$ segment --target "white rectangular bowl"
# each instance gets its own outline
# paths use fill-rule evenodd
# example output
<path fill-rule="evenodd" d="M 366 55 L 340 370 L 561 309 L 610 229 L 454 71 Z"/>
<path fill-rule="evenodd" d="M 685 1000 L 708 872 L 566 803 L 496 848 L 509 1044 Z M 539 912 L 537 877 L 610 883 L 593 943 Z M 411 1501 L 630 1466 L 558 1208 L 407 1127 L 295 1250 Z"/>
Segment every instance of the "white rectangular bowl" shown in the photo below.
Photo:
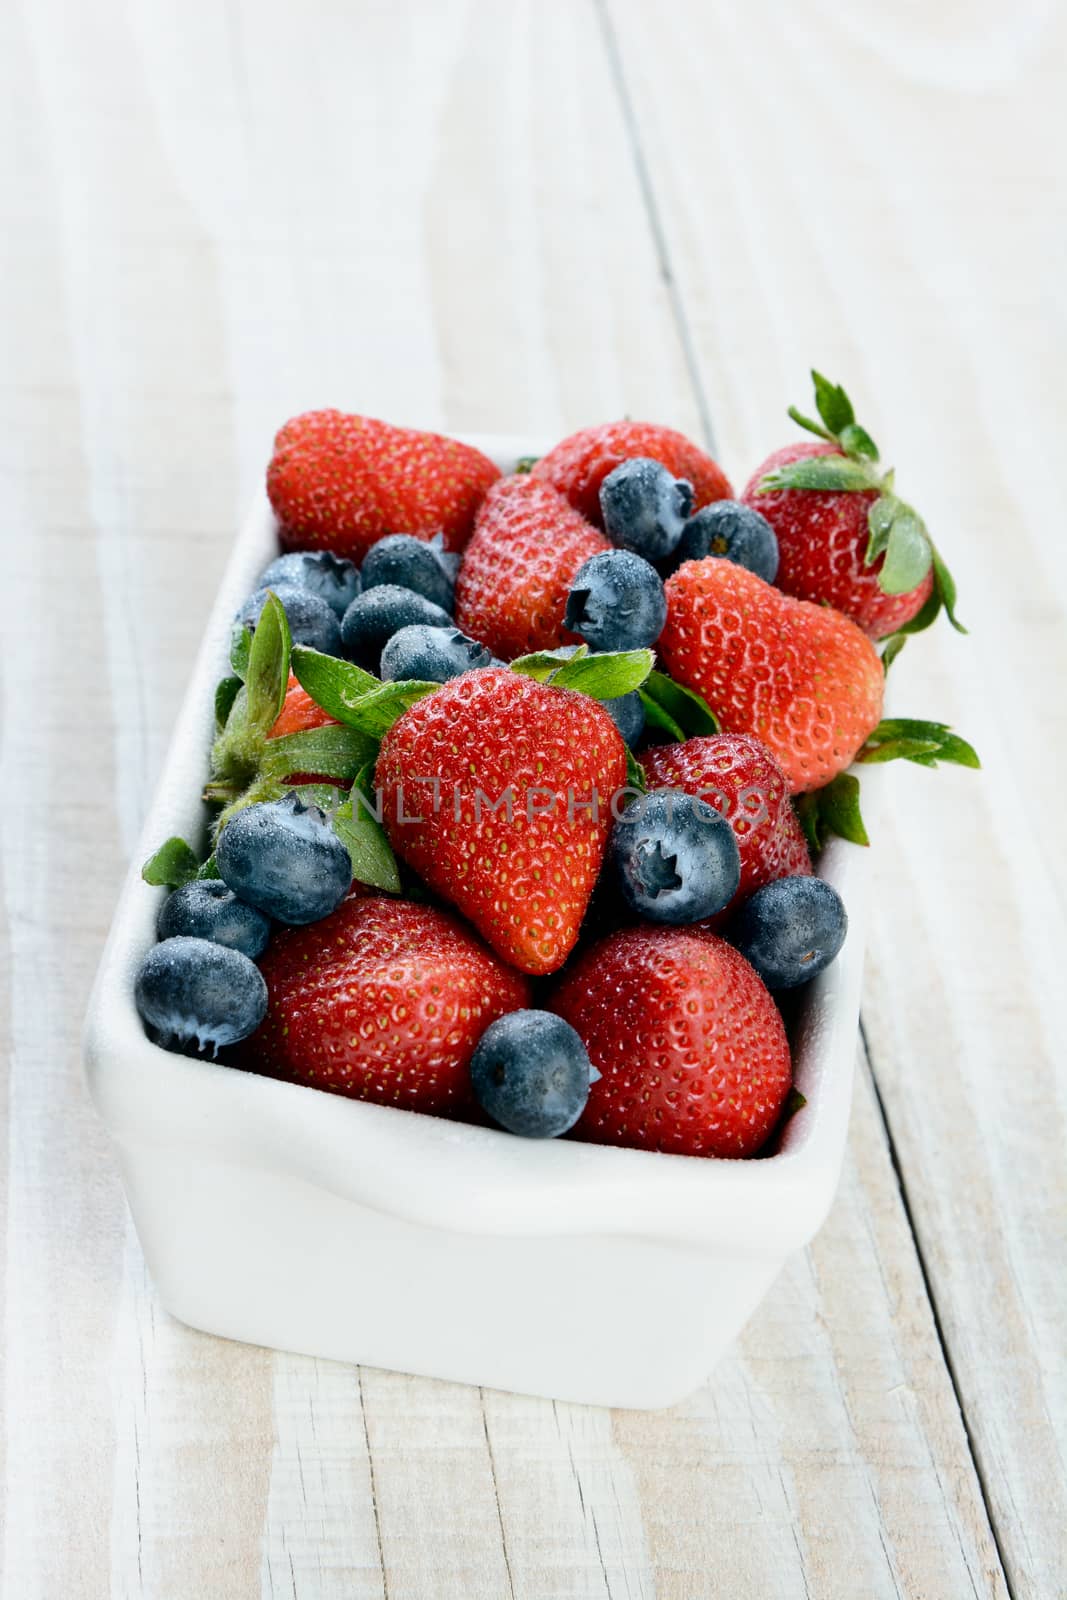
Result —
<path fill-rule="evenodd" d="M 751 1161 L 699 1159 L 559 1141 L 540 1142 L 361 1102 L 167 1053 L 146 1040 L 132 1000 L 136 971 L 151 942 L 162 892 L 141 881 L 140 861 L 172 833 L 196 839 L 205 827 L 200 796 L 212 734 L 214 686 L 225 671 L 231 617 L 277 548 L 275 520 L 263 498 L 238 538 L 207 629 L 136 860 L 129 871 L 94 989 L 85 1034 L 85 1063 L 95 1103 L 113 1138 L 136 1228 L 163 1303 L 194 1328 L 255 1344 L 560 1399 L 642 1408 L 670 1405 L 698 1386 L 752 1312 L 790 1253 L 810 1240 L 826 1216 L 839 1178 L 849 1114 L 863 957 L 866 852 L 833 840 L 820 867 L 847 903 L 850 931 L 841 957 L 807 990 L 795 1039 L 795 1080 L 808 1102 L 789 1122 L 778 1154 Z M 472 438 L 507 471 L 532 448 L 528 439 Z"/>

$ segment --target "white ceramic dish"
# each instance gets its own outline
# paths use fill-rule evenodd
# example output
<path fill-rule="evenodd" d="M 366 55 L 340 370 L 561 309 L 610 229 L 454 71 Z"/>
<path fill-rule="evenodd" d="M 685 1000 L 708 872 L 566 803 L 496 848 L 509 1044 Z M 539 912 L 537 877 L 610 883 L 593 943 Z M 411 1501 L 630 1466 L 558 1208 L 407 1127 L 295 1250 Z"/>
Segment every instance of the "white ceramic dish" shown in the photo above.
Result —
<path fill-rule="evenodd" d="M 779 1153 L 753 1161 L 715 1161 L 562 1142 L 539 1142 L 355 1101 L 164 1052 L 146 1040 L 132 1002 L 135 971 L 152 941 L 161 892 L 142 883 L 139 864 L 169 834 L 196 837 L 205 822 L 199 797 L 212 732 L 214 685 L 223 672 L 231 617 L 276 548 L 274 519 L 265 498 L 255 506 L 236 544 L 211 617 L 136 860 L 131 866 L 96 981 L 85 1034 L 86 1066 L 95 1104 L 112 1135 L 137 1231 L 163 1303 L 194 1328 L 267 1346 L 562 1399 L 641 1408 L 672 1404 L 701 1383 L 769 1287 L 789 1253 L 810 1241 L 829 1209 L 841 1168 L 851 1095 L 863 953 L 866 852 L 834 840 L 821 868 L 846 901 L 851 925 L 843 953 L 806 993 L 795 1049 L 795 1077 L 808 1103 L 787 1125 Z M 532 449 L 528 439 L 472 438 L 506 470 Z"/>

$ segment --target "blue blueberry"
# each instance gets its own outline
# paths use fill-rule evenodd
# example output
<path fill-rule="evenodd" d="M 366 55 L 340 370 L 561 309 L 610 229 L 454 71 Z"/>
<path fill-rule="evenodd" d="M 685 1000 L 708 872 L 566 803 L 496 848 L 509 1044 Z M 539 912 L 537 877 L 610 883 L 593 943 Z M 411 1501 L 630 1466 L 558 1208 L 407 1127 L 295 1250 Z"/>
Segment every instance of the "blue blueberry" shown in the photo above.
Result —
<path fill-rule="evenodd" d="M 702 508 L 686 523 L 675 552 L 674 565 L 711 556 L 719 556 L 738 564 L 770 583 L 774 583 L 779 563 L 779 549 L 775 532 L 766 518 L 752 508 L 736 501 L 720 500 Z"/>
<path fill-rule="evenodd" d="M 490 666 L 493 662 L 492 653 L 484 646 L 470 639 L 454 627 L 434 627 L 423 624 L 416 624 L 402 628 L 388 640 L 381 654 L 380 674 L 383 680 L 410 679 L 443 683 L 466 672 Z"/>
<path fill-rule="evenodd" d="M 428 542 L 406 534 L 386 535 L 374 545 L 365 557 L 362 568 L 362 581 L 364 590 L 383 585 L 391 585 L 412 590 L 448 612 L 452 611 L 455 579 L 459 564 L 459 556 L 444 550 L 440 534 Z"/>
<path fill-rule="evenodd" d="M 324 918 L 338 906 L 350 887 L 352 876 L 350 854 L 318 807 L 306 804 L 292 791 L 279 800 L 248 805 L 224 826 L 215 849 L 219 875 L 236 895 L 283 924 L 302 925 Z"/>
<path fill-rule="evenodd" d="M 632 551 L 652 563 L 670 555 L 677 545 L 692 509 L 694 496 L 692 485 L 686 480 L 678 480 L 659 462 L 649 458 L 633 458 L 622 463 L 606 476 L 600 488 L 600 504 L 606 534 L 615 546 Z"/>
<path fill-rule="evenodd" d="M 688 924 L 711 916 L 725 907 L 737 891 L 740 880 L 740 856 L 736 837 L 730 823 L 707 802 L 678 790 L 660 788 L 632 802 L 613 827 L 609 847 L 611 864 L 625 900 L 640 916 L 659 923 Z"/>
<path fill-rule="evenodd" d="M 149 1038 L 166 1049 L 182 1054 L 216 1057 L 220 1048 L 237 1042 L 255 1031 L 266 1014 L 268 996 L 266 983 L 254 963 L 240 951 L 199 937 L 179 936 L 166 939 L 148 951 L 135 981 L 135 1002 Z"/>
<path fill-rule="evenodd" d="M 292 585 L 315 595 L 329 605 L 339 619 L 361 590 L 360 572 L 353 562 L 327 551 L 293 551 L 277 557 L 260 576 L 260 587 L 276 587 L 281 584 Z"/>
<path fill-rule="evenodd" d="M 639 692 L 634 691 L 626 695 L 601 702 L 604 708 L 613 718 L 625 743 L 632 748 L 643 733 L 645 725 L 645 708 Z"/>
<path fill-rule="evenodd" d="M 382 584 L 366 589 L 347 610 L 341 624 L 343 649 L 349 658 L 373 672 L 378 673 L 383 647 L 402 628 L 418 624 L 434 627 L 454 627 L 453 619 L 443 608 L 415 591 L 392 584 Z"/>
<path fill-rule="evenodd" d="M 483 1034 L 471 1060 L 471 1079 L 476 1100 L 494 1121 L 512 1133 L 529 1138 L 554 1138 L 572 1129 L 586 1106 L 590 1085 L 599 1075 L 592 1067 L 582 1039 L 570 1025 L 552 1013 L 536 1010 L 522 1010 L 510 1013 L 491 1024 Z"/>
<path fill-rule="evenodd" d="M 313 593 L 289 583 L 282 583 L 271 591 L 264 587 L 257 589 L 246 601 L 237 614 L 235 620 L 237 624 L 255 629 L 270 592 L 274 592 L 284 609 L 293 641 L 333 656 L 341 654 L 341 633 L 337 615 L 326 602 Z"/>
<path fill-rule="evenodd" d="M 157 935 L 162 940 L 178 936 L 188 936 L 208 940 L 237 950 L 254 960 L 264 952 L 270 937 L 270 921 L 261 911 L 239 899 L 220 879 L 193 880 L 173 891 L 163 903 L 157 922 Z"/>
<path fill-rule="evenodd" d="M 769 989 L 791 989 L 807 983 L 830 965 L 844 944 L 849 920 L 840 897 L 828 883 L 817 877 L 798 876 L 779 879 L 757 890 L 744 904 L 732 920 L 728 930 L 730 941 L 747 958 Z"/>
<path fill-rule="evenodd" d="M 577 572 L 567 600 L 565 615 L 565 627 L 583 638 L 595 651 L 623 651 L 648 647 L 657 640 L 666 620 L 666 602 L 661 577 L 648 562 L 628 550 L 613 550 L 598 553 L 585 562 Z"/>

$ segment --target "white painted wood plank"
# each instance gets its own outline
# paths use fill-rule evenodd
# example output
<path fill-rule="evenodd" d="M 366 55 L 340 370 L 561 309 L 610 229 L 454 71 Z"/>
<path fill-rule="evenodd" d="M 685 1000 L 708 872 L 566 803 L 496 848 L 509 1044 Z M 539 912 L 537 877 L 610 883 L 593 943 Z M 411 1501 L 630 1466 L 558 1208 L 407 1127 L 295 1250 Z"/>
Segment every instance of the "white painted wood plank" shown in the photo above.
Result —
<path fill-rule="evenodd" d="M 791 13 L 774 6 L 678 6 L 667 34 L 632 0 L 609 0 L 670 252 L 725 442 L 749 471 L 784 436 L 780 403 L 804 400 L 805 368 L 813 362 L 848 385 L 958 574 L 968 641 L 941 632 L 910 645 L 899 666 L 898 705 L 914 714 L 943 716 L 976 738 L 985 774 L 895 772 L 892 810 L 882 827 L 865 1013 L 874 1060 L 948 1346 L 1016 1595 L 1056 1593 L 1067 1568 L 1067 1368 L 1065 1364 L 1067 1172 L 1059 994 L 1067 861 L 1059 815 L 1065 777 L 1062 682 L 1067 663 L 1062 586 L 1048 524 L 1064 399 L 1046 380 L 1065 355 L 1056 263 L 1063 258 L 1067 205 L 1055 134 L 1066 33 L 1062 13 L 977 6 L 878 13 L 835 5 Z M 697 28 L 709 47 L 701 54 L 676 50 L 677 38 Z M 717 153 L 703 165 L 677 156 L 699 148 Z"/>

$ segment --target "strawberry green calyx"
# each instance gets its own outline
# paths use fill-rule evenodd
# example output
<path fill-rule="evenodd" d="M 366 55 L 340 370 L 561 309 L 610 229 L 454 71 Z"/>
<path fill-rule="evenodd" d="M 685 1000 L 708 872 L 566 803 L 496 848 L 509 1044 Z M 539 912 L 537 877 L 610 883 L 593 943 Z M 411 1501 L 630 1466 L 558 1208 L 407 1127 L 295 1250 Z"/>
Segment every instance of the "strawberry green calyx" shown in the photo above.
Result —
<path fill-rule="evenodd" d="M 309 647 L 296 645 L 291 652 L 291 669 L 302 687 L 321 708 L 339 721 L 344 721 L 366 694 L 380 687 L 380 680 L 355 664 L 326 655 Z"/>
<path fill-rule="evenodd" d="M 398 864 L 382 825 L 381 806 L 375 787 L 375 760 L 370 760 L 353 781 L 351 793 L 335 812 L 332 819 L 333 828 L 348 849 L 352 863 L 353 877 L 363 884 L 391 893 L 400 893 L 402 886 Z"/>
<path fill-rule="evenodd" d="M 866 847 L 870 842 L 860 808 L 860 783 L 853 773 L 844 771 L 819 790 L 802 795 L 796 801 L 797 814 L 812 852 L 818 854 L 831 836 L 838 836 L 854 844 Z"/>
<path fill-rule="evenodd" d="M 235 675 L 222 678 L 216 687 L 215 696 L 215 735 L 220 735 L 224 730 L 235 701 L 243 686 L 241 677 Z"/>
<path fill-rule="evenodd" d="M 640 649 L 631 651 L 590 653 L 588 646 L 583 644 L 576 647 L 568 657 L 548 650 L 518 658 L 511 663 L 511 671 L 550 685 L 583 693 L 597 700 L 608 700 L 618 698 L 638 690 L 651 674 L 654 657 L 649 649 Z"/>
<path fill-rule="evenodd" d="M 980 759 L 972 746 L 943 723 L 903 718 L 883 719 L 874 730 L 856 757 L 857 763 L 876 764 L 901 759 L 929 768 L 945 762 L 973 769 L 980 769 Z M 830 836 L 836 835 L 862 847 L 870 843 L 860 808 L 860 781 L 853 772 L 843 772 L 821 789 L 798 797 L 795 807 L 812 851 L 820 851 Z"/>
<path fill-rule="evenodd" d="M 181 887 L 197 877 L 200 866 L 199 858 L 188 843 L 180 837 L 175 836 L 167 840 L 142 866 L 142 877 L 147 884 L 173 889 Z"/>
<path fill-rule="evenodd" d="M 764 476 L 759 486 L 761 492 L 800 490 L 828 492 L 876 492 L 868 512 L 869 537 L 864 559 L 868 566 L 883 557 L 877 577 L 879 587 L 887 595 L 909 594 L 933 571 L 933 589 L 928 602 L 900 632 L 916 633 L 931 625 L 943 608 L 956 631 L 967 632 L 956 614 L 957 588 L 920 515 L 895 493 L 893 470 L 881 471 L 878 449 L 870 435 L 856 422 L 852 404 L 844 389 L 812 370 L 818 421 L 790 406 L 788 414 L 797 424 L 833 445 L 840 454 L 819 455 L 792 462 Z"/>
<path fill-rule="evenodd" d="M 954 733 L 947 724 L 913 719 L 884 719 L 874 731 L 856 759 L 869 764 L 904 759 L 929 767 L 934 767 L 943 761 L 973 769 L 980 769 L 980 758 L 970 743 Z"/>
<path fill-rule="evenodd" d="M 646 724 L 669 734 L 675 741 L 683 741 L 691 737 L 711 735 L 719 732 L 719 721 L 707 702 L 699 693 L 676 682 L 665 672 L 653 670 L 640 692 L 646 716 Z"/>
<path fill-rule="evenodd" d="M 626 750 L 627 769 L 626 788 L 633 791 L 639 795 L 647 793 L 648 787 L 647 780 L 644 769 L 631 750 L 627 745 Z"/>
<path fill-rule="evenodd" d="M 235 629 L 231 649 L 232 676 L 222 679 L 215 692 L 216 738 L 212 753 L 211 775 L 202 795 L 207 802 L 224 807 L 215 824 L 216 835 L 236 811 L 249 804 L 278 799 L 291 787 L 285 780 L 292 773 L 312 773 L 324 780 L 349 781 L 376 750 L 376 736 L 350 726 L 309 728 L 273 739 L 270 734 L 285 701 L 294 650 L 283 606 L 271 593 L 254 632 L 244 627 Z M 366 674 L 369 685 L 380 689 L 379 681 Z"/>
<path fill-rule="evenodd" d="M 153 886 L 176 889 L 193 880 L 217 877 L 216 859 L 212 853 L 202 864 L 196 853 L 184 839 L 178 836 L 172 836 L 144 863 L 141 874 L 144 881 Z"/>
<path fill-rule="evenodd" d="M 212 781 L 205 792 L 205 799 L 234 799 L 255 779 L 266 738 L 281 709 L 288 684 L 291 641 L 288 623 L 283 607 L 274 594 L 270 592 L 255 631 L 235 625 L 230 654 L 233 676 L 222 679 L 216 690 L 215 705 L 217 736 L 212 755 Z"/>
<path fill-rule="evenodd" d="M 884 643 L 884 647 L 881 653 L 881 659 L 884 673 L 888 674 L 889 669 L 899 655 L 907 641 L 907 636 L 903 631 L 899 631 L 887 637 Z"/>
<path fill-rule="evenodd" d="M 292 669 L 300 683 L 316 704 L 348 729 L 357 730 L 373 740 L 380 740 L 404 712 L 419 700 L 441 688 L 440 683 L 414 680 L 383 682 L 370 673 L 349 662 L 323 654 L 309 647 L 295 646 L 292 653 Z"/>
<path fill-rule="evenodd" d="M 639 692 L 648 725 L 666 733 L 678 742 L 693 736 L 718 733 L 719 720 L 700 694 L 674 681 L 668 674 L 653 667 L 654 656 L 650 649 L 619 652 L 590 652 L 587 644 L 579 644 L 563 659 L 558 651 L 544 651 L 517 658 L 511 664 L 511 670 L 552 685 L 577 690 L 599 700 L 611 700 L 635 691 Z"/>

